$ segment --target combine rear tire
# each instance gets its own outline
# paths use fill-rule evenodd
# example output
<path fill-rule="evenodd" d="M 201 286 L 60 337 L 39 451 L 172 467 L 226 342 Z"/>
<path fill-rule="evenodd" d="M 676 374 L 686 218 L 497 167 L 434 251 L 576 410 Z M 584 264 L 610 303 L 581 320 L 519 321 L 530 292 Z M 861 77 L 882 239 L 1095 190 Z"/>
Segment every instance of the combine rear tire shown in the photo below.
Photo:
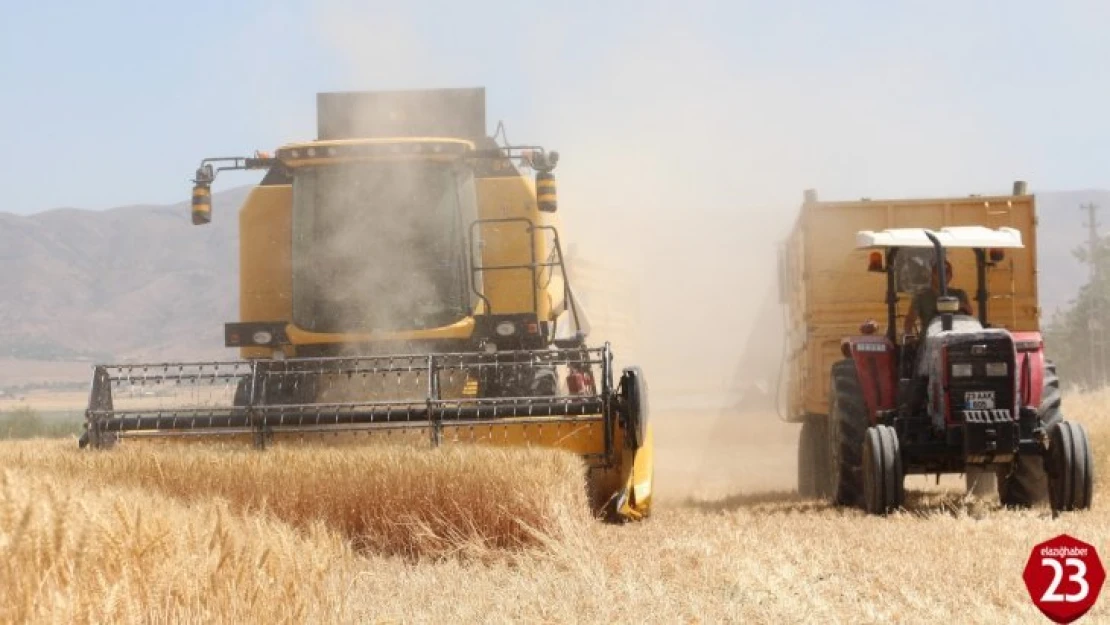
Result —
<path fill-rule="evenodd" d="M 1088 438 L 1082 424 L 1062 421 L 1049 431 L 1049 447 L 1045 463 L 1047 471 L 1048 493 L 1053 511 L 1085 510 L 1091 508 L 1093 485 L 1093 465 Z"/>
<path fill-rule="evenodd" d="M 862 503 L 863 488 L 862 469 L 862 454 L 864 442 L 864 434 L 869 426 L 867 411 L 854 361 L 848 358 L 834 364 L 831 371 L 830 408 L 830 468 L 831 493 L 834 504 L 856 506 Z"/>
<path fill-rule="evenodd" d="M 826 498 L 832 496 L 832 490 L 828 420 L 826 415 L 811 415 L 803 422 L 800 433 L 798 452 L 798 491 L 800 496 L 808 498 Z"/>
<path fill-rule="evenodd" d="M 902 506 L 904 499 L 904 474 L 899 442 L 895 429 L 885 425 L 868 427 L 863 448 L 863 473 L 864 509 L 871 514 L 884 515 Z"/>
<path fill-rule="evenodd" d="M 997 474 L 999 500 L 1004 506 L 1019 507 L 1027 507 L 1044 500 L 1048 487 L 1043 456 L 1027 454 L 1018 456 L 1012 465 L 1004 465 L 998 469 Z M 1043 388 L 1038 413 L 1042 425 L 1047 432 L 1051 432 L 1055 425 L 1063 421 L 1061 409 L 1062 396 L 1055 365 L 1046 361 L 1043 380 Z"/>

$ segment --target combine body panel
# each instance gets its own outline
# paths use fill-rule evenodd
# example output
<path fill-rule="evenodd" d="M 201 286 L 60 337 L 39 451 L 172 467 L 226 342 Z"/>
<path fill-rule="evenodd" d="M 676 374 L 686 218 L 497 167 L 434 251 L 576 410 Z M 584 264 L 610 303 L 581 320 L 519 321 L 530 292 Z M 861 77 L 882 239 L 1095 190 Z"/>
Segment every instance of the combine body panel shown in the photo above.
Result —
<path fill-rule="evenodd" d="M 350 443 L 374 437 L 433 445 L 460 443 L 553 447 L 574 452 L 587 461 L 592 498 L 616 519 L 639 519 L 650 511 L 653 463 L 645 381 L 638 367 L 615 372 L 609 345 L 588 346 L 589 323 L 571 288 L 558 230 L 554 169 L 559 155 L 536 146 L 507 146 L 486 135 L 483 89 L 449 89 L 426 91 L 318 94 L 318 139 L 282 146 L 271 156 L 206 159 L 198 169 L 193 196 L 193 224 L 212 220 L 210 187 L 218 171 L 244 169 L 267 171 L 240 209 L 240 319 L 225 325 L 225 346 L 239 349 L 241 361 L 96 366 L 83 442 L 103 449 L 126 439 L 244 439 L 261 448 L 294 438 Z"/>
<path fill-rule="evenodd" d="M 825 414 L 828 408 L 828 377 L 832 364 L 843 358 L 841 339 L 859 333 L 860 322 L 873 318 L 880 326 L 879 334 L 886 333 L 888 323 L 884 281 L 860 271 L 868 264 L 868 251 L 856 249 L 855 234 L 859 231 L 911 227 L 938 229 L 953 226 L 1010 227 L 1019 231 L 1026 247 L 1010 251 L 1005 261 L 990 268 L 987 278 L 992 325 L 1014 331 L 1039 332 L 1040 325 L 1036 275 L 1035 205 L 1033 195 L 1017 195 L 909 200 L 865 200 L 853 202 L 806 202 L 780 253 L 780 295 L 786 310 L 787 351 L 785 405 L 788 418 L 798 423 L 811 414 Z M 919 254 L 910 262 L 900 289 L 897 324 L 901 323 L 915 289 L 928 284 L 929 275 Z M 975 262 L 969 255 L 952 255 L 951 260 L 957 277 L 952 286 L 964 287 L 974 302 Z"/>

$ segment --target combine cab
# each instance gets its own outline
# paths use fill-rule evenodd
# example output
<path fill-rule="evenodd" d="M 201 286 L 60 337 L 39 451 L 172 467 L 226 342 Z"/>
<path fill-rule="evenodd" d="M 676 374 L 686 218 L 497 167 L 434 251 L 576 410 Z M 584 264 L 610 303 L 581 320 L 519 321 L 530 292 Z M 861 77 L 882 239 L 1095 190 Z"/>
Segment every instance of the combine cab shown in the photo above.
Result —
<path fill-rule="evenodd" d="M 295 438 L 350 443 L 380 438 L 433 445 L 460 443 L 556 447 L 578 453 L 587 461 L 592 498 L 614 519 L 639 519 L 649 514 L 652 488 L 652 438 L 643 373 L 633 366 L 615 373 L 609 345 L 588 346 L 589 323 L 569 284 L 556 222 L 555 154 L 537 146 L 508 146 L 486 135 L 483 89 L 319 94 L 319 139 L 251 157 L 205 159 L 197 171 L 191 204 L 194 225 L 212 221 L 211 185 L 220 170 L 261 170 L 267 173 L 240 210 L 240 321 L 225 324 L 225 346 L 241 349 L 242 360 L 229 362 L 98 365 L 95 370 L 82 445 L 105 449 L 127 439 L 218 438 L 248 441 L 261 448 Z"/>

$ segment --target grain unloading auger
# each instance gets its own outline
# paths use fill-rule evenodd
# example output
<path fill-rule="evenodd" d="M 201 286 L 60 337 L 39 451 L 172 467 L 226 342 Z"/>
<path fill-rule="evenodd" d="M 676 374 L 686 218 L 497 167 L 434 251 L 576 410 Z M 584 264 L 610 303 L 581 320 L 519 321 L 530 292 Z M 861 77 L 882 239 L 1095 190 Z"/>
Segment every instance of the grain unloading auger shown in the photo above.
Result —
<path fill-rule="evenodd" d="M 609 345 L 589 347 L 586 315 L 570 286 L 557 228 L 554 170 L 558 155 L 539 148 L 501 145 L 486 135 L 483 89 L 318 95 L 319 139 L 248 158 L 206 159 L 197 173 L 193 193 L 193 223 L 211 221 L 210 186 L 219 170 L 252 169 L 267 171 L 240 209 L 240 321 L 225 326 L 225 344 L 241 350 L 241 361 L 103 365 L 95 367 L 83 445 L 104 449 L 125 440 L 241 440 L 262 447 L 296 439 L 346 444 L 385 439 L 432 445 L 460 443 L 552 447 L 574 452 L 586 461 L 591 498 L 614 519 L 640 519 L 650 512 L 654 457 L 645 383 L 641 370 L 631 366 L 616 374 Z"/>

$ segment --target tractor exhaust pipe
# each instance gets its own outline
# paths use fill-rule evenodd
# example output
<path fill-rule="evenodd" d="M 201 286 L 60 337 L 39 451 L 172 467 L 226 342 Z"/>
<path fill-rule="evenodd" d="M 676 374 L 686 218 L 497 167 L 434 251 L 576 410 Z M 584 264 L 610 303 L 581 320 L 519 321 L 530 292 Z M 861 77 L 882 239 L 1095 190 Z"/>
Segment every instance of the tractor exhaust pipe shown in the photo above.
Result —
<path fill-rule="evenodd" d="M 942 330 L 947 332 L 953 329 L 953 309 L 958 307 L 958 303 L 948 295 L 945 249 L 937 237 L 930 230 L 925 230 L 925 235 L 932 243 L 934 247 L 935 261 L 939 284 L 939 296 L 937 302 L 937 311 L 941 314 Z"/>

